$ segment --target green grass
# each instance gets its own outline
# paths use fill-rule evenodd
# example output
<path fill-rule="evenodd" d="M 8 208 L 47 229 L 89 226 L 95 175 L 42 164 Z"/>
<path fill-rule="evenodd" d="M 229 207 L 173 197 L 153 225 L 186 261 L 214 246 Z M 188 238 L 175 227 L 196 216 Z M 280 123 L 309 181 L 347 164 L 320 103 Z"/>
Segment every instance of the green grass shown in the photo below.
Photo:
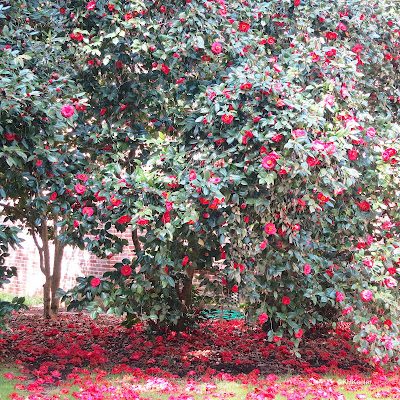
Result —
<path fill-rule="evenodd" d="M 19 391 L 14 388 L 15 384 L 19 382 L 24 384 L 24 381 L 20 381 L 7 379 L 4 375 L 6 373 L 11 373 L 15 376 L 22 376 L 22 374 L 14 367 L 1 366 L 0 369 L 0 398 L 1 400 L 8 399 L 10 394 L 14 392 L 21 392 L 21 395 L 26 395 L 28 398 L 28 392 L 23 392 Z"/>
<path fill-rule="evenodd" d="M 146 392 L 139 392 L 140 398 L 150 398 L 160 400 L 167 400 L 172 396 L 177 396 L 180 394 L 185 393 L 192 396 L 194 400 L 204 400 L 204 398 L 213 399 L 212 393 L 235 393 L 235 396 L 223 396 L 220 398 L 246 399 L 246 395 L 250 392 L 254 390 L 256 386 L 243 384 L 239 382 L 219 381 L 215 382 L 218 388 L 207 394 L 206 387 L 206 383 L 200 383 L 195 386 L 199 393 L 192 392 L 185 392 L 186 380 L 181 379 L 168 381 L 178 386 L 177 390 L 173 392 L 163 393 L 157 390 L 150 390 Z M 12 372 L 14 376 L 22 376 L 17 368 L 5 365 L 0 367 L 0 400 L 8 399 L 11 393 L 16 392 L 26 399 L 32 394 L 25 391 L 18 390 L 14 388 L 15 384 L 19 382 L 18 380 L 9 380 L 4 377 L 4 373 Z M 338 382 L 339 385 L 335 387 L 335 391 L 342 393 L 346 400 L 357 400 L 356 395 L 363 393 L 367 395 L 367 399 L 372 399 L 372 392 L 368 390 L 371 385 L 365 384 L 362 389 L 354 392 L 345 389 L 345 379 L 329 375 L 323 377 L 324 380 L 329 379 Z M 121 387 L 122 385 L 137 384 L 129 374 L 123 375 L 108 375 L 103 379 L 110 385 L 117 387 Z M 62 399 L 76 400 L 72 393 L 81 391 L 80 385 L 74 385 L 69 388 L 69 393 L 61 395 Z M 64 386 L 59 387 L 48 386 L 43 394 L 46 397 L 51 397 L 60 393 L 60 391 Z M 277 383 L 281 384 L 290 379 L 290 376 L 282 376 Z M 95 382 L 96 380 L 96 374 L 91 374 L 93 375 L 82 377 L 83 379 L 90 378 Z M 276 395 L 275 400 L 287 400 L 286 396 Z M 305 398 L 305 400 L 310 400 L 315 397 L 315 394 Z M 27 381 L 20 381 L 24 386 L 30 383 Z M 281 385 L 287 389 L 291 391 L 290 386 L 286 385 Z M 102 385 L 105 382 L 99 382 L 98 385 Z M 145 381 L 139 383 L 145 385 Z"/>
<path fill-rule="evenodd" d="M 18 295 L 2 292 L 0 292 L 0 301 L 6 301 L 10 302 L 16 297 L 25 297 L 25 304 L 28 306 L 34 306 L 43 304 L 43 297 L 35 296 L 16 296 Z"/>

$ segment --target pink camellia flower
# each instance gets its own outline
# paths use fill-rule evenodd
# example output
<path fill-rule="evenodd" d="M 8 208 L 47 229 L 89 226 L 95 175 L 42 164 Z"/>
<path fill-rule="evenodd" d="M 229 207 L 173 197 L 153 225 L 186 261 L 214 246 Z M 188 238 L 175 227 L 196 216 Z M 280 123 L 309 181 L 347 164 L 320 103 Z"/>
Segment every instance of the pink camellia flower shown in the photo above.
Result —
<path fill-rule="evenodd" d="M 260 324 L 262 324 L 268 320 L 268 315 L 266 313 L 262 313 L 259 317 L 258 320 Z"/>
<path fill-rule="evenodd" d="M 312 142 L 312 150 L 319 151 L 324 151 L 325 149 L 325 143 L 321 141 L 318 139 L 317 139 Z"/>
<path fill-rule="evenodd" d="M 192 169 L 189 173 L 189 180 L 192 181 L 196 179 L 197 175 L 195 171 L 193 170 Z"/>
<path fill-rule="evenodd" d="M 64 105 L 63 106 L 61 109 L 61 112 L 62 116 L 67 117 L 65 118 L 70 117 L 74 114 L 75 110 L 75 109 L 72 105 L 68 104 Z"/>
<path fill-rule="evenodd" d="M 367 136 L 371 138 L 375 136 L 376 134 L 376 130 L 374 128 L 370 127 L 368 129 L 367 127 L 366 134 Z"/>
<path fill-rule="evenodd" d="M 272 235 L 276 233 L 277 231 L 275 224 L 271 223 L 267 223 L 265 226 L 265 231 L 268 235 Z"/>
<path fill-rule="evenodd" d="M 357 160 L 358 156 L 358 151 L 355 149 L 350 149 L 352 150 L 348 150 L 348 156 L 349 160 Z"/>
<path fill-rule="evenodd" d="M 265 249 L 268 243 L 268 241 L 264 240 L 266 241 L 263 241 L 260 245 L 260 249 L 263 250 Z"/>
<path fill-rule="evenodd" d="M 76 186 L 75 184 L 75 190 L 77 194 L 84 194 L 86 190 L 86 186 L 81 184 L 77 184 Z"/>
<path fill-rule="evenodd" d="M 344 300 L 345 296 L 344 293 L 342 293 L 337 291 L 336 294 L 336 301 L 340 302 Z"/>
<path fill-rule="evenodd" d="M 371 300 L 373 299 L 373 295 L 371 291 L 369 290 L 363 290 L 360 294 L 361 299 L 366 302 Z"/>
<path fill-rule="evenodd" d="M 331 106 L 333 105 L 335 101 L 335 97 L 333 95 L 329 94 L 325 97 L 324 102 L 324 104 L 327 105 Z"/>
<path fill-rule="evenodd" d="M 297 138 L 306 136 L 306 132 L 304 130 L 300 129 L 296 129 L 296 130 L 292 132 L 292 135 L 294 139 L 298 139 Z"/>
<path fill-rule="evenodd" d="M 96 5 L 95 1 L 90 1 L 87 5 L 87 10 L 93 10 L 96 6 Z"/>
<path fill-rule="evenodd" d="M 273 67 L 276 72 L 282 72 L 283 70 L 283 69 L 280 65 L 276 64 L 274 64 Z"/>
<path fill-rule="evenodd" d="M 91 217 L 93 215 L 94 211 L 92 207 L 83 207 L 82 210 L 82 214 L 84 215 L 88 215 L 86 216 Z"/>
<path fill-rule="evenodd" d="M 217 42 L 214 42 L 212 45 L 211 49 L 213 53 L 217 54 L 221 53 L 222 49 L 222 47 L 221 43 Z"/>
<path fill-rule="evenodd" d="M 396 286 L 397 286 L 397 280 L 391 276 L 389 276 L 384 282 L 385 286 L 390 287 L 388 288 L 392 288 Z"/>
<path fill-rule="evenodd" d="M 96 287 L 100 285 L 101 282 L 99 278 L 93 278 L 90 282 L 90 283 L 92 287 Z"/>
<path fill-rule="evenodd" d="M 311 272 L 312 267 L 308 264 L 305 264 L 304 267 L 303 271 L 305 275 L 309 275 Z"/>
<path fill-rule="evenodd" d="M 269 155 L 267 156 L 262 158 L 262 166 L 266 169 L 272 169 L 275 167 L 276 163 L 276 159 L 273 157 Z"/>
<path fill-rule="evenodd" d="M 330 142 L 325 144 L 325 150 L 328 155 L 334 154 L 336 151 L 336 147 L 334 143 L 332 142 Z"/>
<path fill-rule="evenodd" d="M 216 184 L 218 183 L 222 180 L 221 179 L 220 177 L 212 177 L 207 180 L 209 181 L 207 182 Z"/>
<path fill-rule="evenodd" d="M 376 317 L 372 317 L 370 321 L 371 324 L 374 325 L 378 322 L 378 318 Z"/>

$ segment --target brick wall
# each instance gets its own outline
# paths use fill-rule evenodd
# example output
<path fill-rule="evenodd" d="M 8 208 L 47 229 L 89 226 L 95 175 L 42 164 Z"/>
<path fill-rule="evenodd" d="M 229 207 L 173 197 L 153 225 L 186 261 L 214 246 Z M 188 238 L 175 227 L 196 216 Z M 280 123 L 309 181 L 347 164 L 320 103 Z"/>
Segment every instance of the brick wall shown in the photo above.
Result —
<path fill-rule="evenodd" d="M 5 285 L 1 291 L 17 295 L 42 296 L 42 290 L 45 279 L 39 267 L 39 254 L 31 237 L 27 233 L 19 235 L 25 240 L 22 244 L 24 248 L 11 251 L 10 255 L 6 260 L 6 266 L 17 266 L 18 276 L 11 279 L 11 283 Z M 66 289 L 72 288 L 75 285 L 77 277 L 93 275 L 99 277 L 105 272 L 113 269 L 113 265 L 125 258 L 132 259 L 134 255 L 134 247 L 130 235 L 130 230 L 121 235 L 128 240 L 129 244 L 124 249 L 122 254 L 113 256 L 111 259 L 101 259 L 85 251 L 69 246 L 65 247 L 62 268 L 61 288 Z"/>

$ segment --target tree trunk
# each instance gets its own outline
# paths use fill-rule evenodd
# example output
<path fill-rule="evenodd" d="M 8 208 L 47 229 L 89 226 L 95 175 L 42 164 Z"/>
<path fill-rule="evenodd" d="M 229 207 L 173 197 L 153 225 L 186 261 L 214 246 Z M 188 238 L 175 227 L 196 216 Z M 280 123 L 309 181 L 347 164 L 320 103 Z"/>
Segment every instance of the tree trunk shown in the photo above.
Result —
<path fill-rule="evenodd" d="M 57 294 L 57 290 L 60 288 L 62 262 L 64 247 L 59 240 L 55 239 L 55 248 L 54 257 L 53 272 L 51 282 L 51 311 L 53 315 L 57 315 L 59 311 L 60 299 L 56 298 Z"/>
<path fill-rule="evenodd" d="M 186 277 L 181 293 L 181 303 L 182 301 L 181 309 L 182 315 L 178 321 L 177 325 L 173 329 L 177 331 L 184 331 L 186 328 L 186 324 L 188 320 L 187 316 L 187 312 L 189 311 L 191 305 L 192 297 L 192 292 L 193 278 L 195 270 L 192 266 L 186 269 Z"/>
<path fill-rule="evenodd" d="M 49 242 L 47 221 L 42 219 L 41 226 L 40 235 L 42 240 L 43 262 L 43 270 L 45 277 L 45 283 L 43 287 L 44 305 L 44 318 L 51 318 L 52 314 L 51 313 L 51 280 L 52 282 L 50 259 Z"/>

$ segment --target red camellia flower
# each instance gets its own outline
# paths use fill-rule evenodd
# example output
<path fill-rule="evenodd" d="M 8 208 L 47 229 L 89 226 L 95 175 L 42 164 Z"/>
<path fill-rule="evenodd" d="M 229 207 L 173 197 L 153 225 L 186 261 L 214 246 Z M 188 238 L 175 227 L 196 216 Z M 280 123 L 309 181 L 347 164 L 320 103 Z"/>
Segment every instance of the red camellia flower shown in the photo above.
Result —
<path fill-rule="evenodd" d="M 305 263 L 303 271 L 305 275 L 307 275 L 311 273 L 311 269 L 312 269 L 310 265 L 306 264 Z"/>
<path fill-rule="evenodd" d="M 357 44 L 357 45 L 353 47 L 352 51 L 355 53 L 357 53 L 361 52 L 361 51 L 363 48 L 363 46 L 359 44 Z"/>
<path fill-rule="evenodd" d="M 83 36 L 80 32 L 77 32 L 70 34 L 70 36 L 73 40 L 82 41 L 83 41 Z"/>
<path fill-rule="evenodd" d="M 298 332 L 294 332 L 295 337 L 297 338 L 301 338 L 303 335 L 303 330 L 301 329 L 299 329 Z"/>
<path fill-rule="evenodd" d="M 222 49 L 222 47 L 221 43 L 217 42 L 214 42 L 212 45 L 211 49 L 213 53 L 217 54 L 221 53 Z"/>
<path fill-rule="evenodd" d="M 50 195 L 50 200 L 53 201 L 57 198 L 57 194 L 58 193 L 54 192 Z"/>
<path fill-rule="evenodd" d="M 364 301 L 368 301 L 372 300 L 373 296 L 372 292 L 369 290 L 363 290 L 360 294 L 361 299 Z"/>
<path fill-rule="evenodd" d="M 122 62 L 120 61 L 116 61 L 115 64 L 116 69 L 121 69 L 123 66 Z"/>
<path fill-rule="evenodd" d="M 90 282 L 90 283 L 92 287 L 96 287 L 100 285 L 101 282 L 99 278 L 93 278 Z"/>
<path fill-rule="evenodd" d="M 114 194 L 110 199 L 112 205 L 116 207 L 120 205 L 122 202 L 122 200 L 121 199 L 117 199 Z"/>
<path fill-rule="evenodd" d="M 128 265 L 123 265 L 121 269 L 121 274 L 124 276 L 129 276 L 132 272 L 132 268 Z"/>
<path fill-rule="evenodd" d="M 265 226 L 265 231 L 268 235 L 272 235 L 276 233 L 277 231 L 275 224 L 271 223 L 267 223 Z"/>
<path fill-rule="evenodd" d="M 265 313 L 264 313 L 260 315 L 258 319 L 258 320 L 260 323 L 261 324 L 262 324 L 268 320 L 268 315 Z"/>
<path fill-rule="evenodd" d="M 245 22 L 240 22 L 239 25 L 239 31 L 243 32 L 247 32 L 249 29 L 250 28 L 250 24 Z"/>
<path fill-rule="evenodd" d="M 147 219 L 138 219 L 136 222 L 137 225 L 139 225 L 143 226 L 148 224 L 149 222 L 149 220 Z"/>
<path fill-rule="evenodd" d="M 133 219 L 131 217 L 127 215 L 124 215 L 120 217 L 117 221 L 117 222 L 121 224 L 128 223 Z"/>
<path fill-rule="evenodd" d="M 61 107 L 61 112 L 62 116 L 67 117 L 65 118 L 70 117 L 74 114 L 75 110 L 75 109 L 72 105 L 66 104 L 67 105 L 63 105 L 62 109 Z"/>
<path fill-rule="evenodd" d="M 330 199 L 330 198 L 326 196 L 321 193 L 318 193 L 317 198 L 320 201 L 324 202 L 328 202 Z"/>
<path fill-rule="evenodd" d="M 275 39 L 272 37 L 270 37 L 267 39 L 267 43 L 271 45 L 274 44 L 275 44 Z"/>
<path fill-rule="evenodd" d="M 170 71 L 169 67 L 164 64 L 162 64 L 161 69 L 165 74 L 168 74 Z"/>
<path fill-rule="evenodd" d="M 334 40 L 338 37 L 337 33 L 333 32 L 327 32 L 326 35 L 327 39 Z"/>
<path fill-rule="evenodd" d="M 84 194 L 86 190 L 86 186 L 81 184 L 77 184 L 76 186 L 75 184 L 75 190 L 77 194 Z"/>
<path fill-rule="evenodd" d="M 285 305 L 289 305 L 291 301 L 289 297 L 283 297 L 282 299 L 282 303 Z"/>
<path fill-rule="evenodd" d="M 229 124 L 232 123 L 233 119 L 233 115 L 229 114 L 223 114 L 221 118 L 222 122 L 227 123 L 225 124 Z"/>
<path fill-rule="evenodd" d="M 15 140 L 15 136 L 14 133 L 7 133 L 4 135 L 6 140 L 8 141 L 12 141 Z"/>
<path fill-rule="evenodd" d="M 96 5 L 95 1 L 90 1 L 87 5 L 87 10 L 93 10 L 96 6 Z"/>
<path fill-rule="evenodd" d="M 266 169 L 272 169 L 275 167 L 276 163 L 276 159 L 270 155 L 269 155 L 262 158 L 262 166 Z"/>
<path fill-rule="evenodd" d="M 186 266 L 189 261 L 189 257 L 187 256 L 185 256 L 182 261 L 182 265 L 185 266 Z"/>
<path fill-rule="evenodd" d="M 247 82 L 242 84 L 241 83 L 240 89 L 242 90 L 246 90 L 251 89 L 252 85 L 251 83 Z"/>
<path fill-rule="evenodd" d="M 358 155 L 358 151 L 355 149 L 350 149 L 352 150 L 348 150 L 348 156 L 349 160 L 357 160 Z"/>
<path fill-rule="evenodd" d="M 231 290 L 233 291 L 231 292 L 237 293 L 238 291 L 238 286 L 236 285 L 234 285 Z"/>
<path fill-rule="evenodd" d="M 89 217 L 93 215 L 94 211 L 92 207 L 83 207 L 82 212 L 83 215 L 87 215 Z"/>
<path fill-rule="evenodd" d="M 370 204 L 366 201 L 362 201 L 364 202 L 361 202 L 357 204 L 360 210 L 362 211 L 366 211 L 370 210 Z"/>

